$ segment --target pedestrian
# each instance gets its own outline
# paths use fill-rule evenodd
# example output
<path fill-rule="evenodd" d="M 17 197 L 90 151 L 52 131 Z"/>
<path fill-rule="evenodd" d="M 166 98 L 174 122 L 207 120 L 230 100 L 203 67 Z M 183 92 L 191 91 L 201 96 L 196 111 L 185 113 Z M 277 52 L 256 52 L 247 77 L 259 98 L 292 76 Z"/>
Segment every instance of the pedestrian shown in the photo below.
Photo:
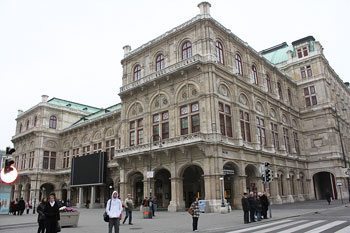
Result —
<path fill-rule="evenodd" d="M 193 223 L 192 221 L 193 231 L 198 231 L 198 222 L 200 214 L 200 212 L 198 202 L 198 198 L 199 197 L 195 196 L 195 201 L 191 204 L 190 209 L 190 210 L 192 217 Z"/>
<path fill-rule="evenodd" d="M 248 198 L 249 205 L 250 209 L 250 222 L 256 222 L 255 218 L 256 206 L 256 199 L 253 192 L 250 192 L 250 194 Z"/>
<path fill-rule="evenodd" d="M 250 208 L 248 199 L 248 195 L 245 191 L 241 200 L 242 206 L 242 207 L 244 214 L 244 222 L 245 224 L 249 223 L 249 212 Z"/>
<path fill-rule="evenodd" d="M 29 202 L 28 201 L 26 202 L 25 203 L 26 214 L 29 214 L 29 208 L 30 210 L 29 206 Z"/>
<path fill-rule="evenodd" d="M 153 197 L 152 202 L 152 215 L 155 216 L 155 212 L 157 211 L 157 201 L 156 197 Z"/>
<path fill-rule="evenodd" d="M 59 228 L 60 228 L 58 221 L 60 220 L 60 217 L 58 204 L 56 200 L 55 193 L 50 193 L 49 197 L 49 201 L 45 204 L 44 213 L 45 215 L 46 233 L 57 233 Z"/>
<path fill-rule="evenodd" d="M 268 197 L 267 196 L 265 192 L 264 191 L 260 198 L 260 201 L 262 205 L 262 215 L 263 219 L 267 219 L 268 217 L 267 218 L 267 213 L 269 205 Z"/>
<path fill-rule="evenodd" d="M 107 202 L 106 208 L 106 212 L 109 217 L 109 221 L 108 230 L 109 233 L 112 233 L 112 229 L 114 226 L 114 231 L 115 233 L 119 233 L 119 228 L 120 220 L 122 212 L 122 203 L 118 197 L 118 193 L 117 191 L 113 191 L 111 198 Z"/>
<path fill-rule="evenodd" d="M 262 195 L 261 191 L 260 193 L 259 191 L 258 194 L 256 198 L 256 213 L 257 221 L 261 221 L 262 217 L 262 204 L 260 198 Z"/>
<path fill-rule="evenodd" d="M 26 206 L 25 202 L 22 197 L 21 197 L 19 201 L 18 202 L 18 211 L 19 215 L 23 215 L 24 209 L 25 211 Z"/>
<path fill-rule="evenodd" d="M 330 192 L 327 190 L 325 194 L 326 199 L 329 205 L 330 205 L 332 196 Z"/>
<path fill-rule="evenodd" d="M 125 210 L 126 215 L 123 221 L 123 225 L 125 223 L 128 218 L 129 218 L 129 225 L 133 225 L 132 222 L 132 211 L 134 207 L 133 201 L 131 197 L 131 194 L 127 194 L 127 197 L 124 202 Z"/>
<path fill-rule="evenodd" d="M 37 233 L 45 233 L 45 227 L 46 229 L 45 223 L 45 219 L 46 219 L 44 211 L 46 203 L 46 199 L 44 198 L 43 197 L 40 203 L 37 208 L 38 218 L 38 226 L 39 224 L 38 228 Z"/>

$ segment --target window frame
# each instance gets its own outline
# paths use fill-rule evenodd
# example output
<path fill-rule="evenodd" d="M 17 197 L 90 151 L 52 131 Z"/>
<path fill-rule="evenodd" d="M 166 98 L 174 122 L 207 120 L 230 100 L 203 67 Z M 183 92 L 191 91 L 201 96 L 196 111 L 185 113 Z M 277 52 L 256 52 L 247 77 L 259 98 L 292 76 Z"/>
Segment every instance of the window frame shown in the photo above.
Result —
<path fill-rule="evenodd" d="M 266 131 L 265 124 L 265 120 L 264 118 L 260 116 L 256 116 L 257 124 L 257 128 L 258 138 L 260 145 L 265 146 L 267 146 Z"/>
<path fill-rule="evenodd" d="M 141 79 L 141 66 L 138 64 L 134 66 L 133 73 L 133 81 L 136 81 Z"/>
<path fill-rule="evenodd" d="M 51 115 L 49 121 L 49 128 L 52 129 L 56 129 L 57 127 L 57 117 L 55 115 Z"/>
<path fill-rule="evenodd" d="M 200 119 L 199 102 L 197 101 L 184 105 L 180 106 L 179 110 L 180 126 L 180 135 L 186 135 L 198 132 L 200 132 Z M 183 109 L 186 109 L 186 112 L 183 112 Z M 184 125 L 186 125 L 186 128 L 183 128 Z M 194 109 L 194 106 L 198 106 L 196 107 Z"/>
<path fill-rule="evenodd" d="M 259 85 L 258 74 L 257 68 L 256 65 L 253 64 L 251 68 L 253 77 L 253 82 L 255 85 Z"/>
<path fill-rule="evenodd" d="M 161 53 L 157 55 L 156 58 L 156 71 L 159 71 L 165 68 L 165 58 L 163 54 Z"/>
<path fill-rule="evenodd" d="M 236 70 L 236 74 L 243 76 L 243 67 L 242 58 L 239 53 L 236 53 L 235 56 L 235 62 Z"/>
<path fill-rule="evenodd" d="M 252 142 L 251 137 L 250 119 L 250 115 L 249 112 L 245 111 L 241 109 L 239 111 L 240 118 L 240 122 L 241 134 L 243 141 L 248 142 Z"/>
<path fill-rule="evenodd" d="M 181 49 L 181 56 L 182 60 L 188 59 L 188 58 L 192 57 L 192 43 L 190 41 L 186 41 L 182 44 Z"/>
<path fill-rule="evenodd" d="M 215 47 L 216 45 L 216 50 L 217 62 L 223 65 L 224 65 L 224 55 L 223 46 L 221 42 L 220 41 L 216 41 Z"/>
<path fill-rule="evenodd" d="M 233 137 L 233 132 L 232 115 L 231 106 L 222 102 L 219 102 L 219 117 L 220 133 L 223 135 L 227 137 Z"/>

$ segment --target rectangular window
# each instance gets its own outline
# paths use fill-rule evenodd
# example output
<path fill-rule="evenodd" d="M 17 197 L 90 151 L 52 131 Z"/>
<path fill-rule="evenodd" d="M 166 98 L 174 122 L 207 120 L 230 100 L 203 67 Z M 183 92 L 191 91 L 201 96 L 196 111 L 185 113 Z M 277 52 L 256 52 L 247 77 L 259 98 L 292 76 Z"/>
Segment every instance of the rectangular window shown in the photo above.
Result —
<path fill-rule="evenodd" d="M 297 132 L 293 132 L 293 136 L 294 140 L 295 148 L 297 154 L 300 154 L 300 149 L 299 144 L 298 133 Z"/>
<path fill-rule="evenodd" d="M 308 66 L 306 66 L 307 74 L 308 77 L 312 77 L 312 70 L 310 65 Z"/>
<path fill-rule="evenodd" d="M 288 99 L 291 106 L 293 106 L 293 104 L 291 91 L 288 87 L 287 93 L 288 95 Z"/>
<path fill-rule="evenodd" d="M 75 148 L 74 150 L 73 148 L 73 154 L 72 152 L 73 157 L 79 157 L 79 148 Z"/>
<path fill-rule="evenodd" d="M 21 170 L 24 169 L 26 169 L 26 154 L 22 154 L 21 165 Z"/>
<path fill-rule="evenodd" d="M 90 153 L 90 145 L 86 145 L 88 146 L 84 146 L 83 149 L 83 155 L 89 155 Z"/>
<path fill-rule="evenodd" d="M 271 127 L 272 139 L 273 144 L 275 148 L 275 149 L 279 149 L 279 145 L 278 132 L 278 128 L 277 124 L 273 123 L 271 123 Z"/>
<path fill-rule="evenodd" d="M 143 144 L 143 118 L 141 118 L 130 122 L 129 125 L 130 125 L 129 134 L 130 138 L 129 139 L 129 145 L 131 146 L 140 145 L 138 144 Z"/>
<path fill-rule="evenodd" d="M 70 157 L 70 153 L 69 151 L 65 151 L 63 155 L 63 164 L 62 168 L 67 168 L 69 167 Z"/>
<path fill-rule="evenodd" d="M 232 121 L 231 110 L 230 106 L 219 102 L 219 112 L 220 130 L 221 134 L 226 136 L 231 137 L 233 136 L 232 129 Z"/>
<path fill-rule="evenodd" d="M 266 146 L 267 145 L 266 141 L 266 137 L 265 124 L 264 119 L 260 117 L 256 117 L 257 121 L 257 128 L 258 138 L 260 145 Z"/>
<path fill-rule="evenodd" d="M 153 141 L 158 141 L 160 140 L 169 138 L 169 115 L 168 111 L 164 111 L 166 112 L 158 113 L 153 115 Z"/>
<path fill-rule="evenodd" d="M 289 135 L 288 130 L 287 128 L 283 128 L 284 140 L 286 151 L 288 153 L 290 153 L 290 146 Z"/>
<path fill-rule="evenodd" d="M 305 87 L 304 90 L 304 94 L 305 102 L 307 107 L 315 105 L 317 105 L 317 99 L 316 95 L 315 88 L 314 86 L 308 86 L 310 87 Z"/>
<path fill-rule="evenodd" d="M 112 160 L 114 156 L 115 152 L 115 139 L 111 139 L 111 140 L 106 141 L 106 152 L 107 160 Z"/>
<path fill-rule="evenodd" d="M 308 56 L 308 51 L 307 47 L 303 47 L 303 56 L 305 56 L 303 57 Z"/>
<path fill-rule="evenodd" d="M 297 50 L 297 54 L 298 58 L 302 58 L 303 57 L 308 56 L 308 49 L 306 46 L 298 49 Z"/>
<path fill-rule="evenodd" d="M 298 51 L 297 52 L 298 58 L 302 58 L 303 57 L 302 53 L 302 49 L 300 48 L 296 50 Z"/>
<path fill-rule="evenodd" d="M 250 142 L 251 142 L 250 125 L 250 120 L 249 113 L 242 110 L 240 110 L 240 118 L 241 134 L 243 141 Z"/>
<path fill-rule="evenodd" d="M 48 151 L 44 151 L 43 164 L 43 169 L 49 169 L 49 162 L 50 152 Z"/>
<path fill-rule="evenodd" d="M 93 146 L 94 152 L 98 152 L 102 151 L 102 142 L 98 142 L 100 143 L 95 143 Z"/>
<path fill-rule="evenodd" d="M 306 77 L 305 67 L 300 67 L 300 71 L 302 79 L 305 79 Z"/>
<path fill-rule="evenodd" d="M 200 123 L 199 108 L 199 104 L 197 101 L 196 103 L 192 103 L 188 105 L 182 106 L 180 108 L 180 131 L 181 135 L 185 135 L 191 133 L 199 132 L 200 130 Z"/>
<path fill-rule="evenodd" d="M 50 170 L 55 170 L 56 160 L 56 152 L 51 152 L 50 161 Z"/>
<path fill-rule="evenodd" d="M 29 157 L 29 161 L 28 168 L 31 169 L 33 168 L 34 162 L 34 156 L 35 154 L 33 150 L 31 153 L 30 151 Z"/>

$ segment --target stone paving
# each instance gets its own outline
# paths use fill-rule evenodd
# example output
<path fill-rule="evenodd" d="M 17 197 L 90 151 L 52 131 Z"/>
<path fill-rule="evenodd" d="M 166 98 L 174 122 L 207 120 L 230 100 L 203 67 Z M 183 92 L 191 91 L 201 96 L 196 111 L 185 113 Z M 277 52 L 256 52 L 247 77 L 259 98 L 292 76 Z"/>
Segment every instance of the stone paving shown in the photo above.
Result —
<path fill-rule="evenodd" d="M 151 219 L 143 219 L 141 211 L 133 211 L 133 225 L 123 224 L 120 227 L 120 233 L 149 233 L 153 232 L 160 233 L 184 233 L 191 232 L 191 226 L 192 220 L 190 215 L 186 212 L 178 212 L 174 213 L 166 212 L 157 212 L 155 218 Z M 273 221 L 279 219 L 302 215 L 308 213 L 317 212 L 331 208 L 341 208 L 345 205 L 338 201 L 334 201 L 330 206 L 324 201 L 308 201 L 291 204 L 277 205 L 272 205 L 272 219 L 263 220 L 263 222 L 268 221 Z M 243 225 L 242 210 L 234 210 L 227 214 L 211 213 L 202 213 L 199 220 L 199 232 L 222 232 Z M 66 227 L 62 228 L 62 232 L 73 233 L 93 233 L 108 232 L 107 225 L 103 220 L 102 216 L 104 209 L 80 209 L 80 217 L 78 227 Z M 20 216 L 0 215 L 0 232 L 13 233 L 27 233 L 36 232 L 37 226 L 36 220 L 37 215 L 30 214 Z"/>

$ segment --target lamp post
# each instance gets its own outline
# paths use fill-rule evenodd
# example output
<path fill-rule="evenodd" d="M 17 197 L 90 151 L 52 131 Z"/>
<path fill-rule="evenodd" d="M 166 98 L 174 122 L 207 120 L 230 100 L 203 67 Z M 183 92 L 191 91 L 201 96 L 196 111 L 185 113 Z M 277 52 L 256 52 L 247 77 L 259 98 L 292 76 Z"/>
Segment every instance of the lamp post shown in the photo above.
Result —
<path fill-rule="evenodd" d="M 341 117 L 338 115 L 338 111 L 336 106 L 338 103 L 338 101 L 335 105 L 335 111 L 337 123 L 338 132 L 341 146 L 342 155 L 344 164 L 344 168 L 346 168 L 348 167 L 347 164 L 345 152 L 344 147 L 343 140 L 340 128 L 340 123 L 339 119 Z M 350 203 L 350 187 L 349 174 L 346 179 L 347 179 L 349 201 Z M 346 109 L 341 109 L 344 111 L 346 111 Z"/>
<path fill-rule="evenodd" d="M 221 207 L 225 207 L 224 198 L 224 177 L 220 177 L 219 180 L 220 180 L 221 188 Z"/>

